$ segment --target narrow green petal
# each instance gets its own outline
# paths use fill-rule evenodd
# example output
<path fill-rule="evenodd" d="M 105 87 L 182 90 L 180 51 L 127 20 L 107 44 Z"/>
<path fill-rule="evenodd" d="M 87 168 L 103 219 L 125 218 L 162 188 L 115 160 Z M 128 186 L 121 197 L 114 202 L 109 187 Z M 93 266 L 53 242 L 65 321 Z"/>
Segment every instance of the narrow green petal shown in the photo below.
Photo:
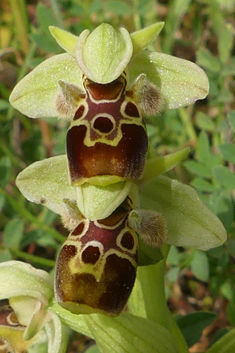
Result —
<path fill-rule="evenodd" d="M 65 328 L 62 324 L 59 318 L 53 311 L 49 309 L 49 315 L 51 320 L 45 325 L 45 330 L 47 334 L 48 338 L 48 353 L 66 353 L 67 349 L 67 336 L 65 332 Z"/>
<path fill-rule="evenodd" d="M 83 89 L 82 82 L 82 74 L 74 58 L 67 53 L 54 56 L 46 60 L 39 65 L 30 73 L 26 76 L 16 85 L 11 94 L 9 99 L 12 106 L 23 114 L 31 118 L 55 117 L 59 117 L 59 114 L 56 108 L 55 100 L 58 93 L 58 83 L 60 79 L 71 84 L 78 86 L 78 88 Z"/>
<path fill-rule="evenodd" d="M 48 273 L 42 270 L 38 270 L 34 268 L 30 265 L 22 262 L 16 261 L 9 261 L 0 264 L 0 283 L 4 283 L 4 287 L 2 284 L 0 287 L 0 300 L 3 299 L 10 298 L 18 296 L 27 296 L 35 298 L 42 302 L 46 306 L 53 295 L 53 283 L 51 278 Z"/>
<path fill-rule="evenodd" d="M 49 29 L 51 34 L 59 45 L 66 51 L 70 54 L 74 56 L 75 54 L 75 48 L 78 38 L 78 36 L 74 35 L 71 33 L 67 31 L 63 30 L 58 27 L 54 26 L 49 26 Z"/>
<path fill-rule="evenodd" d="M 79 37 L 76 47 L 75 54 L 78 64 L 83 73 L 89 78 L 95 82 L 103 84 L 111 82 L 117 78 L 125 69 L 131 58 L 133 48 L 131 39 L 128 31 L 122 28 L 117 31 L 110 25 L 104 23 L 99 26 L 91 33 L 87 30 L 83 31 Z"/>
<path fill-rule="evenodd" d="M 139 184 L 143 184 L 153 179 L 157 176 L 165 173 L 176 166 L 177 164 L 187 158 L 190 148 L 188 147 L 184 149 L 168 155 L 159 157 L 154 157 L 148 160 L 147 160 L 144 172 Z"/>
<path fill-rule="evenodd" d="M 143 73 L 146 74 L 147 78 L 159 88 L 163 99 L 163 109 L 175 109 L 192 104 L 197 100 L 205 98 L 207 96 L 209 89 L 209 82 L 205 73 L 202 69 L 192 62 L 165 54 L 145 51 L 134 57 L 129 66 L 128 65 L 130 81 L 130 86 L 138 76 Z"/>
<path fill-rule="evenodd" d="M 63 201 L 64 197 L 70 200 L 76 200 L 76 188 L 70 185 L 68 174 L 67 159 L 66 155 L 62 155 L 60 156 L 52 157 L 32 164 L 25 169 L 17 176 L 16 183 L 17 186 L 26 199 L 37 204 L 42 204 L 59 215 L 64 206 Z"/>
<path fill-rule="evenodd" d="M 130 192 L 131 187 L 132 183 L 128 181 L 124 181 L 113 184 L 108 185 L 104 187 L 100 186 L 91 185 L 86 183 L 79 187 L 77 187 L 77 204 L 82 214 L 87 218 L 91 220 L 103 219 L 109 216 L 124 200 Z"/>
<path fill-rule="evenodd" d="M 161 31 L 164 25 L 164 22 L 158 22 L 154 24 L 140 30 L 132 33 L 130 34 L 133 46 L 133 53 L 132 58 L 143 50 L 155 40 Z"/>
<path fill-rule="evenodd" d="M 226 230 L 219 219 L 205 206 L 194 189 L 177 181 L 164 176 L 160 176 L 140 189 L 140 203 L 143 208 L 156 210 L 164 215 L 168 230 L 168 234 L 167 243 L 171 245 L 187 247 L 194 247 L 201 250 L 207 250 L 219 246 L 225 242 L 227 238 Z"/>

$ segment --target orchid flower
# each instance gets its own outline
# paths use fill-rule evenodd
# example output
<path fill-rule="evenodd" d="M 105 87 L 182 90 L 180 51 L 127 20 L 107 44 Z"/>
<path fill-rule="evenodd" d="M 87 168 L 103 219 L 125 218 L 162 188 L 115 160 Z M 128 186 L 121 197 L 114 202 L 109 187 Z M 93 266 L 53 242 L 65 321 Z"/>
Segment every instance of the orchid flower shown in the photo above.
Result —
<path fill-rule="evenodd" d="M 117 31 L 109 24 L 102 24 L 92 32 L 85 30 L 78 37 L 55 27 L 50 27 L 51 33 L 66 53 L 47 59 L 17 84 L 10 97 L 11 104 L 22 113 L 32 118 L 56 117 L 72 120 L 67 136 L 67 155 L 52 157 L 32 164 L 20 173 L 16 181 L 18 188 L 29 201 L 44 205 L 61 216 L 64 224 L 71 231 L 59 254 L 56 267 L 55 294 L 56 302 L 52 308 L 69 327 L 93 337 L 104 353 L 112 346 L 122 351 L 135 352 L 186 352 L 186 346 L 173 319 L 169 317 L 164 294 L 164 268 L 169 245 L 189 247 L 205 250 L 221 245 L 226 239 L 226 232 L 221 222 L 200 200 L 194 189 L 162 175 L 188 156 L 189 148 L 163 157 L 153 155 L 147 160 L 147 135 L 144 123 L 144 117 L 158 114 L 162 110 L 179 108 L 191 104 L 207 95 L 209 87 L 206 75 L 199 67 L 191 62 L 147 49 L 161 31 L 164 23 L 158 23 L 130 34 L 123 28 Z M 119 114 L 113 120 L 110 113 L 89 117 L 87 113 L 99 101 L 110 109 L 108 97 L 118 103 Z M 134 285 L 136 270 L 137 280 L 129 301 L 129 312 L 114 318 L 101 314 L 118 315 L 122 311 Z M 108 157 L 104 159 L 105 151 L 103 147 L 94 152 L 94 144 L 105 144 L 105 133 L 110 134 L 108 145 Z M 154 294 L 153 305 L 144 300 L 144 293 Z M 129 144 L 132 128 L 138 132 L 138 138 L 133 134 L 131 148 Z M 123 280 L 125 271 L 130 278 L 130 283 Z M 114 147 L 124 140 L 117 154 Z M 112 327 L 112 332 L 107 338 L 106 327 Z M 125 298 L 123 302 L 119 297 L 125 289 Z M 109 288 L 114 283 L 117 295 Z M 123 338 L 117 342 L 115 338 L 118 334 Z M 78 164 L 76 160 L 78 149 L 80 154 Z M 81 133 L 83 141 L 79 146 Z M 113 301 L 109 308 L 109 298 Z M 92 292 L 87 290 L 87 283 Z M 122 123 L 115 122 L 120 118 Z"/>
<path fill-rule="evenodd" d="M 53 282 L 50 276 L 46 271 L 34 269 L 31 265 L 17 261 L 9 261 L 0 264 L 0 280 L 1 284 L 0 293 L 0 351 L 9 351 L 15 353 L 21 353 L 33 346 L 36 348 L 37 344 L 48 343 L 48 352 L 53 353 L 60 353 L 65 352 L 66 344 L 66 340 L 63 326 L 59 318 L 49 307 L 53 298 Z"/>

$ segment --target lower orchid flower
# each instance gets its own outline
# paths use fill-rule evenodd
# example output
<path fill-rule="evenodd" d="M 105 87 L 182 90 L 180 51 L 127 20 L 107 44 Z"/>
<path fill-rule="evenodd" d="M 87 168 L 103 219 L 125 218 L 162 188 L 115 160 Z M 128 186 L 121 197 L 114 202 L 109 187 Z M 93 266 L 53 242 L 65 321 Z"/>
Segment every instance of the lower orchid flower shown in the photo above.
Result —
<path fill-rule="evenodd" d="M 9 261 L 0 264 L 0 280 L 1 284 L 0 293 L 0 352 L 22 353 L 29 349 L 33 345 L 35 353 L 37 350 L 37 345 L 43 344 L 47 344 L 48 353 L 61 353 L 65 352 L 66 346 L 66 339 L 63 326 L 58 316 L 49 308 L 53 298 L 53 282 L 50 276 L 46 271 L 34 269 L 31 265 L 17 261 Z"/>

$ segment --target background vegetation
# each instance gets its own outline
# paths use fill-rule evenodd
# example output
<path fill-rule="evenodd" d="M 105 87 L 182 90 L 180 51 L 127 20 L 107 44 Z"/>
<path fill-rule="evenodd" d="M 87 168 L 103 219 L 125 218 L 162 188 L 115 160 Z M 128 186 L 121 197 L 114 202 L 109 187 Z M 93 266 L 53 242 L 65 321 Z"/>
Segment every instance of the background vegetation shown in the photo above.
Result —
<path fill-rule="evenodd" d="M 38 160 L 65 152 L 65 138 L 67 123 L 55 120 L 30 120 L 11 108 L 8 102 L 8 97 L 15 83 L 44 59 L 60 52 L 60 48 L 49 34 L 48 25 L 55 25 L 77 34 L 86 28 L 93 29 L 102 22 L 107 22 L 115 26 L 125 26 L 130 32 L 159 21 L 165 21 L 165 26 L 155 45 L 157 50 L 196 62 L 206 71 L 210 81 L 210 93 L 206 99 L 186 108 L 164 112 L 160 116 L 147 121 L 150 143 L 161 156 L 187 146 L 191 147 L 190 158 L 168 175 L 195 187 L 204 201 L 222 221 L 229 234 L 228 242 L 220 247 L 206 252 L 172 248 L 168 259 L 167 290 L 170 309 L 177 314 L 182 314 L 208 310 L 217 314 L 216 320 L 205 330 L 199 342 L 195 345 L 195 337 L 191 343 L 191 352 L 204 352 L 207 347 L 230 328 L 235 326 L 235 229 L 234 224 L 235 170 L 235 106 L 234 102 L 235 80 L 235 52 L 234 48 L 235 0 L 173 0 L 169 1 L 139 0 L 120 1 L 110 0 L 47 0 L 43 1 L 5 0 L 0 3 L 0 205 L 0 261 L 18 259 L 29 262 L 36 267 L 48 270 L 53 269 L 56 255 L 66 235 L 57 216 L 43 207 L 28 203 L 15 186 L 16 175 L 26 166 Z M 71 352 L 83 349 L 84 342 L 76 335 L 79 344 L 72 343 Z"/>

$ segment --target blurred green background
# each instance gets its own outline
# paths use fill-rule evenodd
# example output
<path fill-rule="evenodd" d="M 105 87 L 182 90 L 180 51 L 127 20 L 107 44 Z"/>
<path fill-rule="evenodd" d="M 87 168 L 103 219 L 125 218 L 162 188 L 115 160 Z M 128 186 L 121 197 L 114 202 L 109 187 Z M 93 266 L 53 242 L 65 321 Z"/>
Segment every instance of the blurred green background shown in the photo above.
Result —
<path fill-rule="evenodd" d="M 158 155 L 164 155 L 187 146 L 191 146 L 191 154 L 188 160 L 167 175 L 193 186 L 210 209 L 220 218 L 228 232 L 228 242 L 222 246 L 204 253 L 193 249 L 179 249 L 172 247 L 168 260 L 167 291 L 169 306 L 174 313 L 182 314 L 205 310 L 213 311 L 218 315 L 216 320 L 207 330 L 199 343 L 190 352 L 203 351 L 211 341 L 216 339 L 230 328 L 235 326 L 235 229 L 234 225 L 235 169 L 235 104 L 234 100 L 235 84 L 235 51 L 234 44 L 235 22 L 235 0 L 173 0 L 169 1 L 137 0 L 122 1 L 108 0 L 47 0 L 43 1 L 5 0 L 0 2 L 0 257 L 0 261 L 15 259 L 26 261 L 37 267 L 49 270 L 53 269 L 57 252 L 67 233 L 61 225 L 60 220 L 56 215 L 41 206 L 29 203 L 20 193 L 15 185 L 16 175 L 25 167 L 35 161 L 65 152 L 65 136 L 68 123 L 57 119 L 43 120 L 30 120 L 11 108 L 8 101 L 9 95 L 16 82 L 46 58 L 62 51 L 50 35 L 48 25 L 54 25 L 77 34 L 87 28 L 92 30 L 102 22 L 110 23 L 115 27 L 123 26 L 131 32 L 158 21 L 165 21 L 165 26 L 152 49 L 187 59 L 196 63 L 206 71 L 210 82 L 210 93 L 206 99 L 186 108 L 164 112 L 158 116 L 147 120 L 147 126 L 151 147 L 157 149 Z"/>

